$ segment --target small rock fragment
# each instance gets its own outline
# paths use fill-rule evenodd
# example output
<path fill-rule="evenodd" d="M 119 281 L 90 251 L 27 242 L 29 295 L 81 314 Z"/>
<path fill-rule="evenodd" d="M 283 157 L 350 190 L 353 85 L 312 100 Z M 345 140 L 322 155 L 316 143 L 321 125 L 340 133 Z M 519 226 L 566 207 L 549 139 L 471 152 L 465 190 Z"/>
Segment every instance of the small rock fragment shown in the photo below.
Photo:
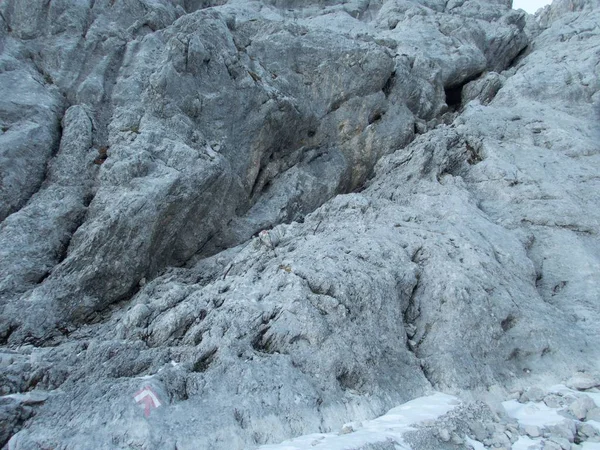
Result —
<path fill-rule="evenodd" d="M 496 448 L 502 447 L 509 448 L 511 447 L 511 442 L 509 438 L 502 432 L 497 432 L 492 435 L 492 436 L 490 440 L 491 446 L 495 447 Z"/>
<path fill-rule="evenodd" d="M 452 433 L 451 440 L 452 443 L 456 445 L 462 445 L 464 444 L 464 440 L 456 433 Z"/>
<path fill-rule="evenodd" d="M 571 448 L 571 443 L 566 439 L 558 437 L 550 437 L 549 440 L 559 445 L 561 449 L 566 450 L 570 450 Z"/>
<path fill-rule="evenodd" d="M 590 423 L 580 423 L 577 427 L 577 436 L 582 440 L 588 440 L 592 438 L 596 438 L 600 437 L 600 431 Z"/>
<path fill-rule="evenodd" d="M 427 122 L 421 119 L 416 119 L 415 122 L 415 129 L 416 133 L 421 134 L 423 134 L 427 132 Z"/>
<path fill-rule="evenodd" d="M 563 450 L 561 446 L 557 443 L 552 441 L 544 441 L 542 448 L 544 450 Z"/>
<path fill-rule="evenodd" d="M 407 324 L 405 328 L 406 328 L 406 332 L 408 336 L 408 337 L 412 339 L 416 333 L 417 329 L 417 327 L 413 324 Z"/>
<path fill-rule="evenodd" d="M 479 422 L 474 421 L 474 422 L 469 425 L 470 428 L 475 440 L 482 442 L 488 438 L 489 434 L 483 425 Z"/>
<path fill-rule="evenodd" d="M 439 430 L 439 438 L 444 442 L 446 442 L 450 441 L 451 436 L 448 430 L 444 428 L 443 428 Z"/>
<path fill-rule="evenodd" d="M 517 390 L 509 394 L 509 395 L 507 398 L 507 400 L 519 400 L 522 394 L 522 391 Z"/>
<path fill-rule="evenodd" d="M 583 396 L 576 399 L 568 408 L 569 412 L 573 414 L 578 420 L 584 420 L 588 412 L 588 411 L 592 410 L 596 408 L 594 401 L 590 397 L 586 396 Z"/>
<path fill-rule="evenodd" d="M 538 437 L 541 435 L 540 428 L 536 426 L 530 425 L 526 425 L 523 429 L 525 433 L 526 434 L 531 437 Z"/>
<path fill-rule="evenodd" d="M 552 436 L 567 439 L 570 443 L 574 442 L 574 440 L 577 430 L 574 420 L 566 419 L 558 424 L 546 427 Z"/>
<path fill-rule="evenodd" d="M 569 379 L 566 384 L 568 388 L 579 390 L 584 390 L 592 388 L 600 385 L 600 380 L 597 378 L 587 373 L 579 372 Z"/>
<path fill-rule="evenodd" d="M 556 394 L 549 394 L 545 396 L 543 400 L 546 405 L 550 408 L 555 408 L 555 409 L 563 407 L 565 403 L 564 399 L 560 396 Z"/>
<path fill-rule="evenodd" d="M 519 399 L 519 402 L 524 403 L 529 401 L 536 402 L 540 402 L 544 399 L 545 395 L 544 391 L 540 388 L 536 387 L 533 387 L 528 389 L 523 393 Z"/>
<path fill-rule="evenodd" d="M 347 424 L 343 426 L 340 432 L 340 434 L 344 435 L 345 434 L 349 434 L 355 431 L 351 425 L 350 425 Z"/>

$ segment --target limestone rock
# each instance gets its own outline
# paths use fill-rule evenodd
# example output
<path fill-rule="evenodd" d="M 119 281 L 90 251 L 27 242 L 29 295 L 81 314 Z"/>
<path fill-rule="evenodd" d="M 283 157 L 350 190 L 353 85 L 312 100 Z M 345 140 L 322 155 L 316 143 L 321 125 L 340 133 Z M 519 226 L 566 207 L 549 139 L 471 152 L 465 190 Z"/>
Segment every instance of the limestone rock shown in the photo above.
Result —
<path fill-rule="evenodd" d="M 600 385 L 600 381 L 595 377 L 588 373 L 580 373 L 582 372 L 576 374 L 572 377 L 566 382 L 567 387 L 578 390 L 586 390 Z"/>
<path fill-rule="evenodd" d="M 559 444 L 553 441 L 544 441 L 542 448 L 544 450 L 562 450 L 562 446 Z"/>
<path fill-rule="evenodd" d="M 0 380 L 3 445 L 7 439 L 11 448 L 115 448 L 242 449 L 283 441 L 295 435 L 340 430 L 344 423 L 369 419 L 430 390 L 479 391 L 496 384 L 513 390 L 530 379 L 560 382 L 576 372 L 599 372 L 599 253 L 598 58 L 600 8 L 596 0 L 558 1 L 535 18 L 511 10 L 509 1 L 379 0 L 375 1 L 217 0 L 4 0 L 0 4 Z M 467 407 L 412 436 L 422 448 L 456 448 L 469 432 L 506 448 L 516 439 L 481 405 Z M 133 397 L 147 387 L 161 403 L 147 414 Z M 572 442 L 577 434 L 573 420 L 548 430 Z M 34 391 L 47 393 L 44 401 L 17 402 L 12 396 Z M 571 408 L 582 418 L 594 412 L 589 402 Z M 533 389 L 524 394 L 537 401 L 548 398 Z M 447 429 L 447 443 L 435 436 L 437 429 Z M 484 426 L 469 427 L 479 413 Z"/>
<path fill-rule="evenodd" d="M 566 439 L 558 437 L 553 437 L 546 441 L 546 443 L 547 443 L 551 442 L 557 445 L 560 449 L 565 450 L 571 450 L 571 443 Z"/>
<path fill-rule="evenodd" d="M 568 410 L 579 420 L 584 420 L 588 412 L 596 408 L 594 401 L 590 397 L 583 395 L 585 396 L 578 397 L 574 402 L 570 404 Z"/>
<path fill-rule="evenodd" d="M 531 401 L 532 402 L 541 402 L 545 396 L 545 392 L 541 388 L 537 387 L 533 387 L 528 389 L 524 392 L 518 400 L 523 403 Z"/>
<path fill-rule="evenodd" d="M 546 427 L 553 436 L 566 439 L 570 442 L 573 443 L 577 432 L 576 422 L 572 420 L 567 419 L 557 424 Z"/>
<path fill-rule="evenodd" d="M 540 431 L 539 427 L 531 425 L 526 425 L 523 430 L 525 434 L 533 438 L 538 437 L 541 435 L 541 431 Z"/>
<path fill-rule="evenodd" d="M 589 440 L 593 442 L 596 441 L 596 442 L 600 441 L 600 430 L 596 427 L 589 423 L 579 423 L 577 430 L 577 434 L 580 440 Z"/>

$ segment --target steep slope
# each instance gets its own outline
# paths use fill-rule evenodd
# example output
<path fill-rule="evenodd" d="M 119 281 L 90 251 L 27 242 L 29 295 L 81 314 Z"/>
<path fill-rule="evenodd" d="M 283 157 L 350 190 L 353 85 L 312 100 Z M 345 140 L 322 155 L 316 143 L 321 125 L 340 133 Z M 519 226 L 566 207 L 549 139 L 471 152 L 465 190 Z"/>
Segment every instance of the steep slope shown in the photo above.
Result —
<path fill-rule="evenodd" d="M 568 376 L 576 370 L 598 370 L 600 269 L 599 218 L 599 5 L 597 1 L 558 1 L 535 20 L 499 1 L 237 1 L 221 2 L 116 0 L 32 2 L 10 0 L 1 4 L 2 89 L 16 98 L 0 102 L 2 206 L 5 215 L 0 227 L 0 290 L 3 394 L 33 393 L 2 398 L 11 448 L 51 447 L 94 448 L 246 448 L 341 426 L 344 421 L 367 419 L 431 390 L 471 390 Z M 143 386 L 150 386 L 163 403 L 146 418 L 132 397 Z"/>

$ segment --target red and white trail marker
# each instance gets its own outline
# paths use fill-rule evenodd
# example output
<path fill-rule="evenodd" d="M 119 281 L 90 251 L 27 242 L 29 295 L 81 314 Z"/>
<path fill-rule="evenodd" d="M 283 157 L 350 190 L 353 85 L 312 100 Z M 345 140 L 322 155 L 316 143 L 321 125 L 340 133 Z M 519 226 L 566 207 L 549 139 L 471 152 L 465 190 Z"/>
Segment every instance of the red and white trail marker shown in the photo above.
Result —
<path fill-rule="evenodd" d="M 145 386 L 144 388 L 134 394 L 134 399 L 136 403 L 144 405 L 144 413 L 145 417 L 149 417 L 152 408 L 157 408 L 162 405 L 156 394 L 151 388 L 150 386 Z"/>

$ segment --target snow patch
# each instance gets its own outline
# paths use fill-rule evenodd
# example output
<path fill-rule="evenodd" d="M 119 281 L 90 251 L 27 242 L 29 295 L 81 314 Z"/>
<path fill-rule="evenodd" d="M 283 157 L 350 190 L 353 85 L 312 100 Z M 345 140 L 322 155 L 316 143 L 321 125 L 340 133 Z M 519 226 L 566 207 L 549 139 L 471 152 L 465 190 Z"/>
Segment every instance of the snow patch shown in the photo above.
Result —
<path fill-rule="evenodd" d="M 441 393 L 436 393 L 429 396 L 418 398 L 392 409 L 382 416 L 373 420 L 346 424 L 342 429 L 342 433 L 320 433 L 302 436 L 278 444 L 262 446 L 258 450 L 300 450 L 308 448 L 325 450 L 344 450 L 354 448 L 361 445 L 390 441 L 398 445 L 397 450 L 412 450 L 403 440 L 404 433 L 415 429 L 413 426 L 426 421 L 434 420 L 450 411 L 460 404 L 459 398 Z"/>
<path fill-rule="evenodd" d="M 466 443 L 474 450 L 485 450 L 485 446 L 480 442 L 473 439 L 467 436 L 465 439 Z"/>
<path fill-rule="evenodd" d="M 530 438 L 525 436 L 521 436 L 512 446 L 511 450 L 536 450 L 541 449 L 541 441 L 537 440 L 534 440 Z"/>
<path fill-rule="evenodd" d="M 516 419 L 521 425 L 526 426 L 530 425 L 542 428 L 546 426 L 556 425 L 566 420 L 564 417 L 558 414 L 556 409 L 550 408 L 542 402 L 534 402 L 520 403 L 516 400 L 512 400 L 501 403 L 509 416 Z"/>

